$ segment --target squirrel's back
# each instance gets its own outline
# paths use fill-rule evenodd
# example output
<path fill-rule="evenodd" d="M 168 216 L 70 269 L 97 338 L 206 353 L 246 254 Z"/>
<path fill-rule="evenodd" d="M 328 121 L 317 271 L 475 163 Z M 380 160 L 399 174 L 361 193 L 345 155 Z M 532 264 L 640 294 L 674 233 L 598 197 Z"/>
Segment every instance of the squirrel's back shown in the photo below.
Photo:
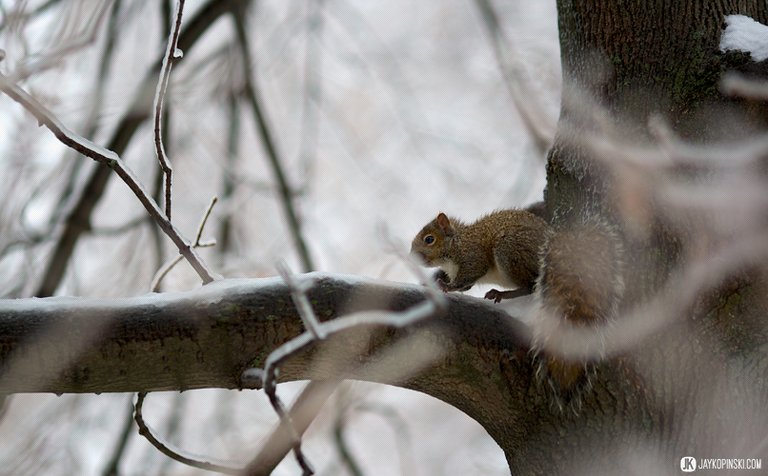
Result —
<path fill-rule="evenodd" d="M 495 211 L 482 217 L 465 229 L 465 236 L 474 242 L 482 243 L 482 248 L 486 251 L 488 260 L 495 272 L 501 276 L 489 276 L 481 281 L 488 282 L 512 283 L 518 287 L 533 289 L 539 272 L 540 262 L 540 251 L 550 231 L 548 224 L 541 218 L 525 210 L 510 209 Z"/>

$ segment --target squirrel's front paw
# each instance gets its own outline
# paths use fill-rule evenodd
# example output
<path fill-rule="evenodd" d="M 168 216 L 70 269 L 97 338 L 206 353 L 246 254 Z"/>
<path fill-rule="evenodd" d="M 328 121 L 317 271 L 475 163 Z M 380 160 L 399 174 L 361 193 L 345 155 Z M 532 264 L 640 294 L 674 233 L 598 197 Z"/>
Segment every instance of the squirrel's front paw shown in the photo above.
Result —
<path fill-rule="evenodd" d="M 502 302 L 500 301 L 504 298 L 504 292 L 495 289 L 491 289 L 485 294 L 484 298 L 487 299 L 492 300 L 496 303 Z"/>
<path fill-rule="evenodd" d="M 444 293 L 452 290 L 448 283 L 450 280 L 449 276 L 443 270 L 439 270 L 433 275 L 433 280 L 440 290 L 441 289 Z"/>
<path fill-rule="evenodd" d="M 452 290 L 452 289 L 447 282 L 440 278 L 439 278 L 435 280 L 435 282 L 440 289 L 444 292 L 448 292 Z"/>

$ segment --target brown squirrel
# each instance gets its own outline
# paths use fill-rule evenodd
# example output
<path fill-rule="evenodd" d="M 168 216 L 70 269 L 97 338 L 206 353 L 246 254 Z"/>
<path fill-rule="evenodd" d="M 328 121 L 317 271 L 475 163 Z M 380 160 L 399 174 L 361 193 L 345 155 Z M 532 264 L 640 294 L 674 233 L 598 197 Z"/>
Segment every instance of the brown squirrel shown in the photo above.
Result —
<path fill-rule="evenodd" d="M 509 209 L 495 211 L 470 224 L 465 224 L 458 220 L 441 213 L 418 233 L 412 242 L 411 255 L 417 257 L 428 267 L 437 267 L 441 269 L 435 276 L 436 283 L 445 291 L 466 291 L 476 283 L 494 283 L 513 290 L 506 291 L 490 290 L 484 297 L 495 302 L 532 293 L 539 273 L 539 257 L 540 249 L 550 231 L 549 225 L 541 218 L 525 210 Z"/>
<path fill-rule="evenodd" d="M 599 351 L 590 357 L 579 358 L 565 357 L 554 342 L 561 329 L 570 327 L 592 329 L 599 333 L 617 311 L 623 294 L 621 241 L 611 226 L 598 220 L 586 220 L 580 224 L 556 231 L 540 217 L 526 210 L 511 209 L 493 212 L 468 225 L 441 213 L 418 233 L 412 243 L 411 252 L 427 266 L 442 268 L 434 277 L 443 291 L 465 291 L 478 282 L 492 282 L 515 290 L 507 291 L 490 290 L 484 297 L 496 302 L 534 292 L 539 306 L 541 323 L 533 322 L 534 334 L 532 346 L 538 356 L 539 370 L 538 375 L 545 374 L 560 403 L 563 397 L 569 401 L 588 383 L 590 362 L 599 361 Z"/>

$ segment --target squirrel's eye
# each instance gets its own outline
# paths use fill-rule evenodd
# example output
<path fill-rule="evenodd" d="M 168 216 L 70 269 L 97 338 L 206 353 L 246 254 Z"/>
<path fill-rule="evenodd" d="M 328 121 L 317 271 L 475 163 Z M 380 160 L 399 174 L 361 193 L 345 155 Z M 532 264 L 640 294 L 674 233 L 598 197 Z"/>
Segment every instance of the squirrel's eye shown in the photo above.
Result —
<path fill-rule="evenodd" d="M 424 242 L 428 245 L 430 245 L 434 243 L 435 239 L 433 235 L 428 235 L 424 237 Z"/>

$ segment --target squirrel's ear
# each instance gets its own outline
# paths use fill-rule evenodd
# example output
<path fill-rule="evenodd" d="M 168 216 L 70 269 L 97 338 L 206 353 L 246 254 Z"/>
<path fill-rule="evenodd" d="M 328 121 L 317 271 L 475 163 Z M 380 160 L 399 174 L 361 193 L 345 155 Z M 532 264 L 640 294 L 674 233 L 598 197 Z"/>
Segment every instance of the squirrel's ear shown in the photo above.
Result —
<path fill-rule="evenodd" d="M 439 213 L 436 220 L 438 225 L 443 232 L 447 234 L 450 232 L 451 228 L 451 224 L 449 219 L 443 212 Z"/>

